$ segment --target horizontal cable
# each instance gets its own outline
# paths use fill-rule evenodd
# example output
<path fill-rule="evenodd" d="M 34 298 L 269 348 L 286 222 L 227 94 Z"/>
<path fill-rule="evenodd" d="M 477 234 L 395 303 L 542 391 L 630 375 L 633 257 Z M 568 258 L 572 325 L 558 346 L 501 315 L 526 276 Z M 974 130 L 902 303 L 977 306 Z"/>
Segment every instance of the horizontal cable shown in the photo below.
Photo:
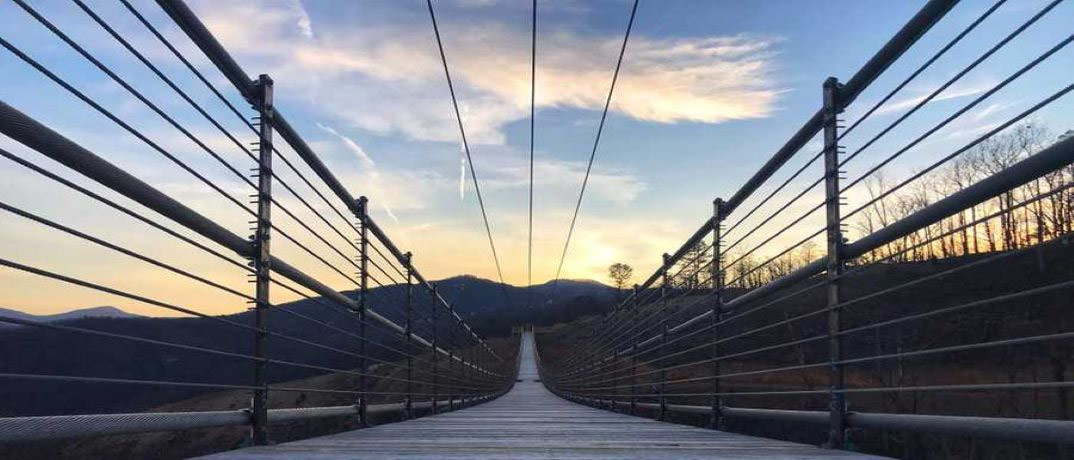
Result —
<path fill-rule="evenodd" d="M 830 308 L 842 308 L 924 282 L 936 279 L 961 271 L 1022 253 L 1024 251 L 1008 251 L 911 281 L 867 295 L 839 303 Z M 902 252 L 911 250 L 915 247 L 929 244 L 973 226 L 1054 195 L 1070 188 L 1073 184 L 1069 184 L 1014 205 L 1010 208 L 980 218 L 974 221 L 952 229 L 928 240 L 906 249 Z M 806 318 L 819 315 L 828 312 L 828 307 L 820 309 L 747 331 L 728 337 L 724 337 L 711 344 L 716 345 Z M 757 308 L 718 322 L 715 326 L 723 325 L 758 310 Z M 819 336 L 814 338 L 793 342 L 787 342 L 780 346 L 786 346 L 818 340 L 824 336 Z M 860 266 L 840 275 L 839 278 L 844 278 L 866 267 Z M 761 306 L 765 307 L 790 297 L 797 296 L 803 290 Z M 706 344 L 677 353 L 676 355 L 699 350 L 710 345 Z M 644 365 L 667 358 L 667 356 L 637 365 Z M 811 289 L 824 285 L 826 281 L 805 288 Z M 750 352 L 765 351 L 772 349 L 767 347 L 763 349 L 755 349 Z M 899 253 L 892 253 L 884 259 L 894 258 Z M 853 331 L 870 329 L 872 327 L 866 326 Z M 952 311 L 967 307 L 952 307 Z M 974 306 L 987 301 L 970 303 Z M 644 353 L 648 353 L 663 346 L 659 346 Z"/>
<path fill-rule="evenodd" d="M 120 253 L 137 259 L 174 273 L 247 300 L 254 300 L 253 297 L 169 264 L 160 261 L 77 230 L 10 205 L 0 201 L 0 209 L 74 236 Z"/>
<path fill-rule="evenodd" d="M 838 365 L 859 364 L 882 360 L 924 356 L 928 355 L 969 351 L 1002 346 L 1009 346 L 1029 344 L 1046 341 L 1062 340 L 1074 338 L 1074 332 L 1065 332 L 1008 339 L 925 349 L 906 352 L 902 352 L 869 356 L 865 357 L 795 365 L 725 374 L 670 380 L 656 383 L 671 384 L 679 384 L 719 379 L 757 375 L 825 367 L 832 365 Z M 653 384 L 648 383 L 631 384 L 597 388 L 590 389 L 627 388 Z M 701 362 L 687 363 L 693 365 L 704 364 Z"/>
<path fill-rule="evenodd" d="M 228 169 L 237 177 L 251 187 L 257 188 L 248 178 L 225 161 L 222 157 L 114 72 L 21 0 L 15 0 L 19 5 L 43 25 L 122 87 Z M 0 37 L 0 43 L 29 64 L 106 116 L 187 171 L 251 214 L 254 212 L 215 185 L 143 135 L 59 78 Z M 354 281 L 336 267 L 278 227 L 273 225 L 274 230 L 315 258 L 348 280 Z M 319 239 L 346 259 L 344 255 L 284 207 L 280 206 L 282 210 Z M 114 37 L 121 40 L 125 47 L 129 45 L 112 31 Z M 112 29 L 101 21 L 99 23 L 108 30 Z M 159 72 L 158 76 L 166 81 L 170 81 Z M 95 14 L 86 9 L 87 13 L 96 18 Z M 132 47 L 127 49 L 140 56 Z M 145 63 L 155 69 L 146 59 Z M 175 90 L 180 91 L 172 84 Z"/>
<path fill-rule="evenodd" d="M 1002 5 L 1008 0 L 1000 0 L 995 3 L 931 57 L 927 60 L 891 91 L 877 102 L 852 124 L 840 133 L 838 139 L 841 139 L 853 131 L 893 97 L 915 79 L 979 25 Z M 848 157 L 840 166 L 850 159 Z"/>
<path fill-rule="evenodd" d="M 843 221 L 853 216 L 911 182 L 921 177 L 984 141 L 1018 122 L 1065 95 L 1074 89 L 1074 83 L 1065 87 L 1012 118 L 996 127 L 950 154 L 933 163 L 928 167 L 918 171 L 892 188 L 881 193 L 876 197 L 861 205 L 842 217 Z M 1067 43 L 1074 40 L 1074 34 L 1067 39 Z"/>
<path fill-rule="evenodd" d="M 687 312 L 693 306 L 697 304 L 697 302 L 690 303 L 671 314 L 664 317 L 655 322 L 651 322 L 656 316 L 662 314 L 666 308 L 671 306 L 670 301 L 668 303 L 649 313 L 649 315 L 640 321 L 632 320 L 627 323 L 630 327 L 614 338 L 609 342 L 608 347 L 613 349 L 613 352 L 626 343 L 636 339 L 651 330 L 669 323 L 680 314 Z M 695 287 L 677 294 L 672 299 L 686 296 L 699 288 Z M 710 262 L 700 267 L 696 272 L 703 270 L 712 263 Z M 703 284 L 711 280 L 711 275 L 707 279 L 702 279 L 699 285 Z M 568 373 L 569 374 L 583 370 L 579 368 Z M 712 294 L 706 294 L 703 298 L 706 298 Z"/>
<path fill-rule="evenodd" d="M 900 124 L 952 85 L 1019 35 L 1064 0 L 1054 0 L 1006 37 L 972 62 L 951 78 L 886 127 L 839 163 L 839 167 L 842 167 Z M 974 103 L 969 105 L 965 110 L 992 94 L 995 91 L 991 91 Z M 946 126 L 947 120 L 939 126 Z M 1005 83 L 996 88 L 1002 88 Z M 962 113 L 961 110 L 956 116 Z"/>
<path fill-rule="evenodd" d="M 354 353 L 277 332 L 265 331 L 240 323 L 217 316 L 208 315 L 175 305 L 90 282 L 25 265 L 4 259 L 0 259 L 0 265 L 60 281 L 92 289 L 133 300 L 225 324 L 255 332 L 260 332 L 271 337 L 275 337 L 310 346 L 343 354 L 354 357 L 362 357 Z M 320 367 L 315 369 L 344 372 L 342 370 Z M 277 360 L 266 360 L 270 362 L 280 364 L 285 362 Z M 298 366 L 310 368 L 309 365 L 290 364 Z"/>
<path fill-rule="evenodd" d="M 168 159 L 228 200 L 251 215 L 255 214 L 248 207 L 198 172 L 137 130 L 132 127 L 96 102 L 63 80 L 2 38 L 0 36 L 0 44 L 18 57 L 23 60 L 50 79 L 115 123 Z"/>
<path fill-rule="evenodd" d="M 91 198 L 138 220 L 220 259 L 238 268 L 250 272 L 254 271 L 245 264 L 236 261 L 217 251 L 157 223 L 115 202 L 44 169 L 5 150 L 0 149 L 0 155 L 22 166 Z"/>
<path fill-rule="evenodd" d="M 725 252 L 729 252 L 735 247 L 744 241 L 750 236 L 784 211 L 813 189 L 824 182 L 823 177 L 816 180 L 767 217 L 761 222 L 757 224 L 748 232 L 725 248 Z M 747 255 L 751 253 L 798 223 L 819 209 L 823 208 L 824 203 L 822 202 L 804 213 L 789 224 L 783 227 L 773 235 L 749 251 L 745 253 Z M 746 256 L 744 255 L 727 265 L 732 265 Z"/>
<path fill-rule="evenodd" d="M 753 214 L 764 206 L 772 198 L 786 187 L 819 159 L 823 156 L 823 150 L 817 153 L 770 193 L 741 218 L 732 225 L 727 228 L 723 233 L 725 235 L 729 234 Z M 803 191 L 798 195 L 803 195 L 807 192 Z M 771 215 L 768 219 L 775 217 L 775 215 Z M 757 225 L 759 228 L 763 223 Z M 807 190 L 812 189 L 811 185 Z M 783 206 L 789 206 L 789 204 Z"/>
<path fill-rule="evenodd" d="M 1004 252 L 977 261 L 904 283 L 873 293 L 831 306 L 809 312 L 790 318 L 731 336 L 721 338 L 709 344 L 703 344 L 673 354 L 679 355 L 701 350 L 709 346 L 721 344 L 795 321 L 826 313 L 831 309 L 843 309 L 851 305 L 910 287 L 923 282 L 935 280 L 951 274 L 998 261 L 1004 258 L 1024 253 L 1037 247 L 1023 250 Z M 992 303 L 1015 300 L 1067 288 L 1074 287 L 1074 282 L 1065 282 L 961 304 L 886 321 L 874 323 L 840 331 L 837 335 L 842 336 L 906 322 L 924 319 Z M 661 370 L 673 370 L 678 368 L 710 363 L 790 346 L 817 341 L 829 338 L 826 334 L 753 349 L 733 354 L 690 363 L 685 365 L 662 368 Z M 658 359 L 635 365 L 640 366 L 666 359 L 670 356 L 666 356 Z M 636 376 L 650 375 L 661 371 L 657 370 L 643 373 Z"/>
<path fill-rule="evenodd" d="M 88 383 L 103 383 L 160 386 L 188 387 L 222 389 L 247 390 L 260 390 L 260 387 L 245 385 L 211 383 L 132 379 L 100 377 L 93 377 L 62 375 L 52 375 L 17 373 L 0 373 L 0 379 L 18 379 Z"/>
<path fill-rule="evenodd" d="M 179 306 L 94 283 L 22 264 L 5 259 L 0 259 L 0 266 L 5 266 L 9 268 L 33 274 L 48 278 L 126 298 L 151 305 L 217 322 L 253 332 L 266 332 L 257 328 L 240 323 L 217 316 L 209 315 Z"/>
<path fill-rule="evenodd" d="M 634 393 L 603 393 L 593 394 L 585 391 L 586 396 L 595 397 L 633 396 L 642 397 L 662 396 L 667 397 L 727 396 L 778 396 L 801 395 L 826 395 L 832 392 L 848 394 L 859 393 L 914 392 L 971 391 L 1006 390 L 1033 390 L 1067 388 L 1074 387 L 1074 381 L 1056 381 L 1054 382 L 1029 382 L 927 385 L 887 387 L 849 388 L 833 389 L 797 390 L 745 391 L 670 393 L 652 393 L 648 394 Z"/>
<path fill-rule="evenodd" d="M 129 11 L 178 59 L 234 114 L 254 135 L 259 134 L 257 129 L 214 85 L 147 20 L 126 0 L 120 0 Z M 322 192 L 313 185 L 274 145 L 273 150 L 280 159 L 327 205 L 353 230 L 358 231 L 336 206 L 327 199 Z M 307 203 L 273 172 L 273 177 L 281 181 L 283 185 L 312 210 L 312 206 Z M 326 219 L 321 216 L 322 220 L 328 223 Z M 335 231 L 335 226 L 329 225 Z M 342 235 L 337 229 L 336 233 Z M 320 214 L 314 211 L 319 217 Z"/>

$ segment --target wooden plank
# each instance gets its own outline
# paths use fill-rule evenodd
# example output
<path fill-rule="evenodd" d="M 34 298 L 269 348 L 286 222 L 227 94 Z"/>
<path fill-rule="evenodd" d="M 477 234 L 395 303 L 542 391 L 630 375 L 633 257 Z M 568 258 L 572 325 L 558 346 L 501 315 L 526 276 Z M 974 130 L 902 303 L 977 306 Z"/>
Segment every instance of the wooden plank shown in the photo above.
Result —
<path fill-rule="evenodd" d="M 508 394 L 496 400 L 467 409 L 408 421 L 271 446 L 254 447 L 216 454 L 204 458 L 220 460 L 241 460 L 287 458 L 313 459 L 370 458 L 398 459 L 429 458 L 464 459 L 501 458 L 524 459 L 608 459 L 653 458 L 679 459 L 698 458 L 721 459 L 870 459 L 880 458 L 850 452 L 827 450 L 812 446 L 667 423 L 605 411 L 569 402 L 553 395 L 539 382 L 533 354 L 533 335 L 527 332 L 522 341 L 522 357 L 518 381 Z"/>

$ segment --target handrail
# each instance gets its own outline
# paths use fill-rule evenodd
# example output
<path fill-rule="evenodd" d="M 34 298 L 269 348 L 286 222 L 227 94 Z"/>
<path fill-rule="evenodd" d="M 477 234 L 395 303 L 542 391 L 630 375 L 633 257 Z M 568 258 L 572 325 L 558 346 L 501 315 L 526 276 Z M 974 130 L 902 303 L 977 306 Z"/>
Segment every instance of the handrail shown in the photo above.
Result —
<path fill-rule="evenodd" d="M 1029 329 L 1023 317 L 975 339 L 973 331 L 945 329 L 929 321 L 947 317 L 978 325 L 993 320 L 996 309 L 1018 302 L 1051 312 L 1059 307 L 1053 296 L 1074 288 L 1065 271 L 1045 268 L 1069 259 L 1070 225 L 1065 203 L 1073 186 L 1074 138 L 1069 132 L 1052 141 L 1041 121 L 1031 118 L 1074 91 L 1074 84 L 1061 83 L 994 123 L 962 116 L 1074 43 L 1074 36 L 1060 32 L 1057 41 L 959 108 L 897 145 L 845 185 L 844 136 L 882 108 L 893 109 L 891 98 L 1006 3 L 998 0 L 989 5 L 844 131 L 841 113 L 957 2 L 929 2 L 845 84 L 830 76 L 821 87 L 823 106 L 728 200 L 714 199 L 713 214 L 634 291 L 609 312 L 549 332 L 571 346 L 567 355 L 537 359 L 546 385 L 560 397 L 611 410 L 642 411 L 662 421 L 673 411 L 708 416 L 708 427 L 723 430 L 725 418 L 747 418 L 827 425 L 827 447 L 846 448 L 858 428 L 899 430 L 1061 444 L 1074 443 L 1074 421 L 1060 420 L 894 413 L 885 397 L 879 410 L 850 410 L 851 395 L 892 395 L 965 391 L 1053 391 L 1061 406 L 1039 417 L 1068 418 L 1067 400 L 1074 383 L 1059 371 L 1048 380 L 996 382 L 997 375 L 955 384 L 947 374 L 922 384 L 887 383 L 883 365 L 897 362 L 898 373 L 956 354 L 1021 348 L 1074 340 L 1066 322 Z M 863 141 L 850 158 L 869 148 L 932 100 L 1051 12 L 1063 0 L 1053 0 L 1038 7 L 954 75 Z M 946 128 L 955 129 L 955 119 L 985 125 L 940 152 L 918 152 L 930 162 L 892 185 L 876 174 L 893 161 Z M 724 221 L 819 133 L 824 147 L 725 231 Z M 777 398 L 803 398 L 797 407 L 828 406 L 826 412 L 738 407 L 758 400 L 774 406 Z M 979 275 L 998 278 L 996 283 L 951 292 L 947 287 L 928 289 L 931 283 L 966 282 Z M 1035 276 L 1016 282 L 1002 275 L 1006 261 L 1032 264 Z M 801 177 L 801 191 L 787 190 L 788 200 L 769 201 L 822 158 L 820 177 Z M 768 204 L 777 211 L 761 214 L 749 229 L 739 225 Z M 823 198 L 810 204 L 801 199 L 822 184 Z M 987 249 L 978 248 L 980 227 L 989 239 Z M 865 407 L 881 404 L 874 400 L 860 400 Z M 821 241 L 822 250 L 804 244 Z M 841 210 L 855 201 L 850 213 Z M 779 215 L 790 224 L 772 220 Z"/>
<path fill-rule="evenodd" d="M 182 0 L 157 0 L 158 4 L 217 67 L 247 101 L 254 101 L 256 94 L 256 88 L 249 76 Z M 353 196 L 291 125 L 277 107 L 273 126 L 281 136 L 355 216 L 364 215 L 358 204 L 358 200 Z M 404 255 L 372 219 L 366 216 L 365 221 L 369 223 L 369 228 L 397 259 L 401 263 L 413 271 L 413 275 L 429 292 L 433 291 L 432 286 L 406 259 Z M 493 351 L 456 313 L 452 312 L 456 319 L 489 353 Z M 373 319 L 401 333 L 402 327 L 376 314 L 371 312 Z M 447 302 L 441 298 L 442 305 L 447 306 Z"/>
<path fill-rule="evenodd" d="M 250 243 L 188 207 L 133 176 L 0 100 L 0 132 L 29 147 L 173 220 L 244 257 L 252 257 L 254 249 Z M 357 303 L 277 257 L 272 256 L 272 270 L 335 302 L 354 310 L 359 308 Z M 500 376 L 436 346 L 435 351 L 463 364 L 494 376 Z M 406 329 L 370 310 L 366 315 L 402 335 Z M 432 342 L 411 332 L 412 339 L 424 347 L 433 348 Z"/>
<path fill-rule="evenodd" d="M 858 96 L 896 60 L 912 46 L 957 4 L 960 0 L 930 0 L 879 50 L 850 78 L 840 91 L 841 96 L 847 105 Z M 822 129 L 823 115 L 819 108 L 773 156 L 724 203 L 724 217 L 728 216 L 746 200 L 803 147 Z M 715 222 L 713 218 L 709 218 L 677 249 L 672 253 L 669 259 L 670 265 L 678 262 L 686 252 L 710 233 Z M 641 290 L 647 289 L 660 278 L 669 267 L 661 266 L 639 286 Z M 624 305 L 633 298 L 631 294 L 619 305 Z"/>
<path fill-rule="evenodd" d="M 865 428 L 914 432 L 1052 444 L 1074 444 L 1074 422 L 1057 420 L 999 417 L 955 416 L 860 412 L 847 412 L 847 425 L 852 428 Z M 828 423 L 828 412 L 818 411 L 745 408 L 723 406 L 722 412 L 726 417 L 734 418 L 824 425 Z M 610 405 L 616 407 L 629 407 L 630 402 L 622 400 L 605 400 L 565 396 L 566 399 L 596 407 L 605 408 Z M 667 404 L 665 410 L 689 414 L 706 415 L 711 411 L 710 406 Z M 656 403 L 635 403 L 635 407 L 653 411 L 660 410 L 660 405 Z"/>
<path fill-rule="evenodd" d="M 253 369 L 250 381 L 234 384 L 173 377 L 135 378 L 118 371 L 107 375 L 69 375 L 65 372 L 12 369 L 0 374 L 0 379 L 173 388 L 184 392 L 239 390 L 252 395 L 247 410 L 158 414 L 112 414 L 0 418 L 0 441 L 41 439 L 248 424 L 250 443 L 269 444 L 269 423 L 319 417 L 356 416 L 360 426 L 369 426 L 369 414 L 400 409 L 408 419 L 425 408 L 434 413 L 488 400 L 510 389 L 513 368 L 448 302 L 367 212 L 367 198 L 355 198 L 275 106 L 272 79 L 263 73 L 254 82 L 181 0 L 161 0 L 157 3 L 251 106 L 255 117 L 238 109 L 195 65 L 128 1 L 121 4 L 239 119 L 242 133 L 235 135 L 200 102 L 192 98 L 135 43 L 127 40 L 89 5 L 78 1 L 79 8 L 196 112 L 231 142 L 225 148 L 237 148 L 241 159 L 255 162 L 249 177 L 183 119 L 172 115 L 24 0 L 15 0 L 17 7 L 178 131 L 244 186 L 240 193 L 227 190 L 183 158 L 100 103 L 10 41 L 0 39 L 0 46 L 32 69 L 135 138 L 228 201 L 251 226 L 249 238 L 142 179 L 0 100 L 0 133 L 138 205 L 133 207 L 93 191 L 6 150 L 0 150 L 4 159 L 221 260 L 253 283 L 251 294 L 131 248 L 107 236 L 100 237 L 18 206 L 0 202 L 0 212 L 57 230 L 68 236 L 166 271 L 250 304 L 247 314 L 219 316 L 165 300 L 13 260 L 1 261 L 8 269 L 191 316 L 249 334 L 254 347 L 241 353 L 215 343 L 215 336 L 196 346 L 183 340 L 7 318 L 3 322 L 63 336 L 90 337 L 146 345 L 249 364 Z M 354 297 L 328 285 L 311 271 L 285 261 L 271 250 L 274 232 L 358 288 Z M 315 392 L 354 398 L 355 405 L 296 409 L 270 409 L 270 392 Z M 277 380 L 326 373 L 354 378 L 341 389 L 303 388 L 277 385 Z M 272 194 L 272 182 L 279 184 L 332 231 L 311 227 Z M 333 337 L 304 337 L 273 328 L 272 314 L 285 316 Z M 324 184 L 315 184 L 280 150 L 272 147 L 275 135 L 283 139 Z M 271 302 L 270 287 L 306 299 L 316 313 Z M 309 190 L 296 190 L 273 170 L 273 159 L 281 159 Z M 312 192 L 336 213 L 327 217 L 301 195 Z M 302 349 L 283 359 L 274 345 L 277 339 Z M 298 225 L 311 246 L 284 230 L 283 223 Z M 385 287 L 386 280 L 406 288 L 384 290 L 380 300 L 369 283 Z M 247 127 L 256 137 L 256 143 L 239 141 Z M 405 389 L 371 388 L 370 381 L 383 385 L 405 385 Z M 320 318 L 321 313 L 340 315 L 345 323 Z M 281 210 L 286 219 L 272 221 L 273 207 Z M 247 204 L 232 195 L 252 191 Z M 339 268 L 344 267 L 358 269 L 355 278 Z M 269 377 L 268 366 L 285 370 Z M 379 270 L 385 278 L 378 279 L 369 269 Z M 327 360 L 345 356 L 343 364 Z M 384 260 L 372 260 L 371 249 Z M 382 308 L 394 306 L 400 316 Z M 337 215 L 344 225 L 332 224 Z"/>
<path fill-rule="evenodd" d="M 0 417 L 0 443 L 9 443 L 67 439 L 85 437 L 165 431 L 173 431 L 219 427 L 249 425 L 251 421 L 250 410 L 231 410 L 227 411 L 156 412 L 17 417 Z M 355 405 L 278 409 L 268 409 L 268 420 L 269 424 L 330 417 L 358 416 L 359 408 Z M 498 392 L 469 398 L 445 399 L 438 400 L 436 406 L 441 409 L 451 407 L 460 409 L 485 402 L 499 396 Z M 405 411 L 405 402 L 367 405 L 367 414 L 398 413 Z M 434 406 L 432 401 L 413 402 L 411 410 L 418 412 L 430 412 Z"/>

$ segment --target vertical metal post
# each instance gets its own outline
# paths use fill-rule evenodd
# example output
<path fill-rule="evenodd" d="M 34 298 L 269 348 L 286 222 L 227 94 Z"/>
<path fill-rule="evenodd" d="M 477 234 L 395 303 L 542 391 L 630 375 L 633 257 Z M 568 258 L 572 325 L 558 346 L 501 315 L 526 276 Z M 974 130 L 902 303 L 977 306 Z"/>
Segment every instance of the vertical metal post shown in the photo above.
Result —
<path fill-rule="evenodd" d="M 471 368 L 471 379 L 475 388 L 473 391 L 475 399 L 483 394 L 485 385 L 485 375 L 483 371 L 484 366 L 483 364 L 484 350 L 479 339 L 475 337 L 475 341 L 477 344 L 473 354 L 473 360 Z"/>
<path fill-rule="evenodd" d="M 368 368 L 366 356 L 367 344 L 367 310 L 369 308 L 368 299 L 368 232 L 367 197 L 362 196 L 357 199 L 357 208 L 360 225 L 359 254 L 360 279 L 359 316 L 359 370 L 358 383 L 359 391 L 357 404 L 359 411 L 359 422 L 362 427 L 368 426 L 367 411 L 367 396 L 369 380 L 367 376 Z"/>
<path fill-rule="evenodd" d="M 480 371 L 477 367 L 480 363 L 482 351 L 480 341 L 475 337 L 473 338 L 474 344 L 471 354 L 471 366 L 469 366 L 470 380 L 471 384 L 474 388 L 471 389 L 471 400 L 473 400 L 480 395 L 482 384 L 480 383 L 482 380 L 482 376 Z"/>
<path fill-rule="evenodd" d="M 670 255 L 666 253 L 662 254 L 663 262 L 663 280 L 660 293 L 662 305 L 661 326 L 661 341 L 662 353 L 666 353 L 666 345 L 668 341 L 668 320 L 670 316 L 668 301 L 668 291 L 670 288 Z M 661 364 L 659 391 L 659 409 L 658 420 L 662 421 L 665 420 L 667 410 L 666 387 L 667 374 L 666 372 L 667 362 Z"/>
<path fill-rule="evenodd" d="M 631 390 L 629 412 L 631 416 L 636 414 L 637 392 L 637 342 L 638 344 L 637 334 L 634 334 L 635 338 L 632 340 L 631 353 Z M 637 320 L 639 313 L 638 297 L 640 293 L 639 284 L 633 284 L 633 294 L 631 303 L 632 317 L 631 323 Z"/>
<path fill-rule="evenodd" d="M 484 385 L 485 385 L 482 372 L 478 366 L 481 366 L 482 352 L 480 341 L 475 337 L 474 339 L 475 347 L 472 353 L 472 365 L 470 366 L 471 378 L 470 376 L 471 384 L 475 387 L 471 390 L 472 394 L 472 400 L 474 400 L 482 394 Z"/>
<path fill-rule="evenodd" d="M 491 374 L 489 366 L 493 364 L 490 350 L 485 342 L 483 337 L 478 336 L 477 340 L 481 343 L 481 347 L 478 352 L 477 360 L 479 361 L 475 364 L 479 367 L 475 371 L 478 378 L 490 380 L 482 384 L 482 388 L 489 387 L 489 392 L 494 391 L 498 389 L 497 385 L 501 383 L 506 384 L 506 380 L 500 382 L 494 377 Z M 510 377 L 510 371 L 506 375 Z"/>
<path fill-rule="evenodd" d="M 271 224 L 271 200 L 273 111 L 273 81 L 266 75 L 260 75 L 256 83 L 257 89 L 257 98 L 253 103 L 259 115 L 258 167 L 256 175 L 258 180 L 257 207 L 257 218 L 252 239 L 255 251 L 253 261 L 255 281 L 255 326 L 257 330 L 254 346 L 254 356 L 259 360 L 255 362 L 254 379 L 255 388 L 251 403 L 251 431 L 250 435 L 253 445 L 264 445 L 268 443 L 267 421 L 268 401 L 268 385 L 265 373 L 265 360 L 266 356 L 265 343 L 267 336 L 267 318 L 270 301 L 269 293 L 271 262 L 270 242 Z"/>
<path fill-rule="evenodd" d="M 478 345 L 475 351 L 475 359 L 473 371 L 474 372 L 475 384 L 478 380 L 480 383 L 476 385 L 479 388 L 474 392 L 480 397 L 485 391 L 486 385 L 495 385 L 495 383 L 490 384 L 485 381 L 489 376 L 485 373 L 486 366 L 484 362 L 484 359 L 487 352 L 485 346 L 482 342 L 480 337 L 474 337 Z"/>
<path fill-rule="evenodd" d="M 824 165 L 827 232 L 827 272 L 829 372 L 829 406 L 830 420 L 827 447 L 835 449 L 843 449 L 845 440 L 845 422 L 846 406 L 845 395 L 842 391 L 844 387 L 844 370 L 842 364 L 837 364 L 841 359 L 841 340 L 839 334 L 841 328 L 840 309 L 840 277 L 844 270 L 843 247 L 844 243 L 841 229 L 839 168 L 838 117 L 843 108 L 839 99 L 841 86 L 836 78 L 830 76 L 823 85 L 824 119 L 823 137 L 824 141 Z"/>
<path fill-rule="evenodd" d="M 465 367 L 466 377 L 465 381 L 468 387 L 476 387 L 476 382 L 474 376 L 474 368 L 476 348 L 472 344 L 467 351 L 466 349 L 466 361 L 470 364 Z M 470 399 L 472 399 L 475 390 L 472 388 L 468 388 L 463 391 L 464 396 L 463 405 L 467 405 Z"/>
<path fill-rule="evenodd" d="M 709 424 L 710 429 L 724 429 L 722 413 L 723 402 L 721 396 L 720 367 L 718 341 L 720 337 L 719 330 L 719 323 L 722 319 L 723 309 L 724 278 L 722 267 L 722 223 L 725 217 L 724 202 L 721 198 L 716 198 L 713 203 L 714 212 L 712 229 L 713 235 L 713 241 L 712 245 L 713 253 L 710 270 L 713 289 L 715 294 L 710 315 L 711 355 L 713 362 L 713 373 L 711 409 Z"/>
<path fill-rule="evenodd" d="M 437 334 L 437 312 L 439 305 L 439 301 L 438 288 L 434 285 L 431 293 L 432 297 L 431 310 L 431 339 L 432 355 L 431 359 L 432 365 L 432 383 L 430 392 L 432 396 L 431 403 L 432 413 L 437 414 L 438 382 L 438 353 L 437 349 L 438 345 Z"/>
<path fill-rule="evenodd" d="M 413 394 L 413 359 L 411 355 L 413 352 L 412 340 L 413 330 L 413 280 L 412 257 L 411 251 L 404 254 L 404 267 L 406 270 L 406 294 L 404 335 L 406 355 L 406 386 L 405 417 L 409 419 L 413 418 L 412 406 Z"/>
<path fill-rule="evenodd" d="M 448 344 L 448 367 L 447 374 L 449 378 L 447 379 L 448 391 L 448 410 L 451 411 L 455 409 L 455 395 L 456 391 L 455 384 L 456 372 L 455 374 L 456 360 L 455 348 L 451 346 L 455 341 L 452 337 L 454 334 L 454 326 L 447 331 L 448 337 L 450 340 Z M 447 306 L 449 324 L 455 323 L 453 309 L 450 303 Z"/>

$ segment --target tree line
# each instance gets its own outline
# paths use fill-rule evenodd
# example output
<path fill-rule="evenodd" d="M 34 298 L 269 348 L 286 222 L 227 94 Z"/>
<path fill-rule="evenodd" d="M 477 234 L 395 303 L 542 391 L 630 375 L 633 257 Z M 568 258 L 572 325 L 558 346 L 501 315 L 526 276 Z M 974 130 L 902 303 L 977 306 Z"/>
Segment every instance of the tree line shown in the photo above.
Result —
<path fill-rule="evenodd" d="M 856 264 L 914 262 L 1018 249 L 1035 245 L 1074 232 L 1074 163 L 957 213 L 875 250 L 849 263 Z M 851 218 L 846 235 L 849 239 L 861 238 L 917 212 L 946 197 L 1004 170 L 1055 142 L 1074 136 L 1074 129 L 1056 136 L 1041 122 L 1026 122 L 985 140 L 936 170 L 931 171 L 901 188 L 879 170 L 862 181 L 868 205 Z M 732 252 L 724 255 L 724 277 L 728 287 L 752 289 L 784 276 L 824 255 L 824 236 L 820 235 L 777 257 Z M 709 272 L 712 253 L 710 245 L 700 241 L 686 253 L 676 265 L 671 282 L 675 288 L 686 289 L 712 288 L 714 284 Z"/>

